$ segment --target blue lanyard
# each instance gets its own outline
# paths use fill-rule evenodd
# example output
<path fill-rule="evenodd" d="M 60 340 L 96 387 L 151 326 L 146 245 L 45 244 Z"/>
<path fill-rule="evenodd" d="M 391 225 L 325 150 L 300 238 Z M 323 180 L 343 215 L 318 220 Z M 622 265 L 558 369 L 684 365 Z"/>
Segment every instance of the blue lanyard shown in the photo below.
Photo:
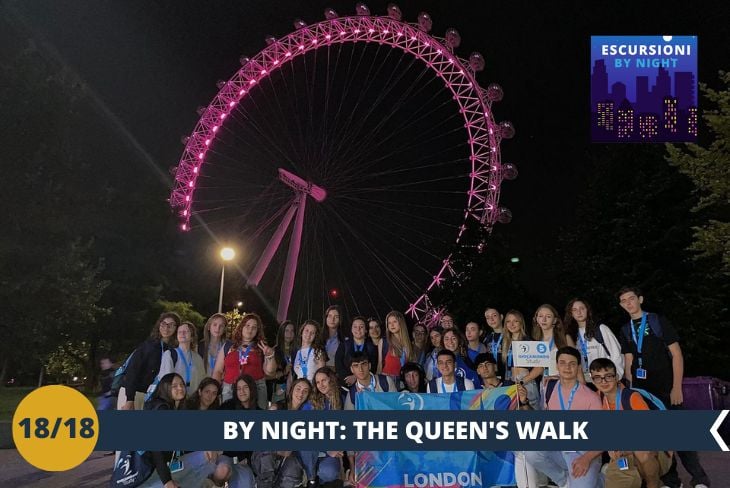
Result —
<path fill-rule="evenodd" d="M 620 388 L 617 388 L 617 390 L 615 402 L 615 410 L 620 410 L 622 409 L 621 406 L 620 398 L 621 392 Z"/>
<path fill-rule="evenodd" d="M 492 336 L 492 341 L 490 342 L 490 346 L 492 353 L 493 357 L 497 360 L 497 357 L 502 344 L 503 336 L 501 333 L 499 339 L 496 343 L 494 340 L 494 336 Z"/>
<path fill-rule="evenodd" d="M 370 382 L 368 387 L 365 387 L 360 390 L 363 391 L 369 391 L 374 392 L 376 391 L 375 386 L 376 386 L 375 381 L 375 377 L 371 372 L 370 374 Z"/>
<path fill-rule="evenodd" d="M 562 385 L 558 382 L 557 386 L 559 395 L 559 399 L 561 408 L 564 412 L 566 410 L 570 410 L 573 402 L 574 398 L 579 386 L 579 382 L 577 380 L 575 385 L 572 389 L 569 398 L 567 408 L 565 406 L 563 397 L 562 392 Z"/>
<path fill-rule="evenodd" d="M 445 386 L 445 384 L 442 377 L 441 385 L 442 393 L 447 393 Z M 455 385 L 457 384 L 455 382 L 454 385 L 455 389 L 456 389 Z M 456 381 L 456 378 L 455 379 Z"/>
<path fill-rule="evenodd" d="M 512 349 L 510 348 L 509 352 L 508 350 L 507 367 L 511 368 L 513 364 L 512 357 Z"/>
<path fill-rule="evenodd" d="M 249 357 L 252 346 L 252 344 L 249 344 L 244 353 L 241 348 L 238 349 L 239 361 L 239 369 L 241 369 L 240 366 L 246 365 L 248 362 L 248 357 Z"/>
<path fill-rule="evenodd" d="M 578 334 L 578 338 L 583 358 L 583 370 L 588 372 L 588 357 L 587 342 L 579 329 Z"/>
<path fill-rule="evenodd" d="M 190 351 L 189 362 L 185 357 L 183 352 L 180 347 L 176 348 L 179 358 L 182 359 L 185 366 L 185 383 L 188 388 L 190 385 L 191 374 L 192 364 L 193 360 L 192 351 Z"/>
<path fill-rule="evenodd" d="M 434 349 L 435 350 L 431 353 L 432 363 L 432 378 L 438 378 L 440 374 L 440 373 L 437 368 L 437 360 L 438 350 Z"/>
<path fill-rule="evenodd" d="M 298 351 L 300 369 L 301 367 L 303 377 L 305 378 L 307 377 L 308 369 L 308 362 L 312 352 L 313 347 L 309 347 L 306 359 L 303 357 L 302 350 Z"/>
<path fill-rule="evenodd" d="M 212 356 L 209 352 L 209 348 L 208 346 L 209 364 L 209 371 L 211 375 L 214 369 L 217 356 L 223 345 L 224 344 L 219 342 L 216 354 Z"/>
<path fill-rule="evenodd" d="M 400 364 L 402 368 L 405 364 L 406 360 L 406 353 L 405 349 L 403 349 L 400 356 Z"/>
<path fill-rule="evenodd" d="M 638 358 L 638 364 L 639 368 L 642 368 L 642 350 L 644 335 L 646 331 L 647 321 L 647 313 L 643 313 L 642 318 L 639 329 L 639 336 L 637 339 L 637 334 L 632 319 L 630 323 L 630 328 L 632 333 L 632 337 L 635 343 L 637 348 Z"/>
<path fill-rule="evenodd" d="M 555 341 L 553 336 L 550 341 L 549 344 L 549 349 L 547 350 L 551 351 L 555 345 Z"/>

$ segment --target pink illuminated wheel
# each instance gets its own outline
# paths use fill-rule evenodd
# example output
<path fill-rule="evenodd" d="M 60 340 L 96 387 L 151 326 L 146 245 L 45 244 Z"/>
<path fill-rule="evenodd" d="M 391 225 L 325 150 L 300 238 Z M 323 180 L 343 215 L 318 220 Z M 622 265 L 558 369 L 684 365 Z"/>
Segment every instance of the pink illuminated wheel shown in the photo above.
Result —
<path fill-rule="evenodd" d="M 417 23 L 403 22 L 398 8 L 390 5 L 386 16 L 374 16 L 360 3 L 355 16 L 341 16 L 327 8 L 324 21 L 311 25 L 296 20 L 294 32 L 280 38 L 266 38 L 267 46 L 255 56 L 241 58 L 241 68 L 227 81 L 219 83 L 219 92 L 208 106 L 199 110 L 201 117 L 191 134 L 184 139 L 185 149 L 177 167 L 170 202 L 179 216 L 183 232 L 204 228 L 220 239 L 239 243 L 249 260 L 239 265 L 246 272 L 241 284 L 256 285 L 279 319 L 316 318 L 333 299 L 328 290 L 342 290 L 336 298 L 350 318 L 357 314 L 382 316 L 390 309 L 406 310 L 417 320 L 428 322 L 438 319 L 439 310 L 432 302 L 436 289 L 461 271 L 454 268 L 465 249 L 482 250 L 494 223 L 511 221 L 511 213 L 498 205 L 501 181 L 517 177 L 515 165 L 501 163 L 500 141 L 515 135 L 510 122 L 495 123 L 491 104 L 504 96 L 498 84 L 482 88 L 476 79 L 486 62 L 480 53 L 472 53 L 467 60 L 454 53 L 461 40 L 457 30 L 449 29 L 443 39 L 432 35 L 429 14 L 419 14 Z"/>

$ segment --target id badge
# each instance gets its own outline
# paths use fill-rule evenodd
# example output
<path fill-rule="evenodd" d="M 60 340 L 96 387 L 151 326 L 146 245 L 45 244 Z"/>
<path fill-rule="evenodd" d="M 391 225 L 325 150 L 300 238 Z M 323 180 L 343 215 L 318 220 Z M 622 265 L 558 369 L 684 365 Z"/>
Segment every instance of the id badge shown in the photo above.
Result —
<path fill-rule="evenodd" d="M 626 457 L 619 457 L 616 462 L 619 469 L 619 470 L 624 471 L 629 469 L 629 465 L 628 460 Z"/>
<path fill-rule="evenodd" d="M 647 372 L 646 370 L 642 368 L 638 368 L 636 371 L 636 377 L 639 379 L 646 379 L 647 377 Z"/>
<path fill-rule="evenodd" d="M 178 458 L 170 462 L 169 465 L 170 473 L 176 473 L 181 471 L 185 468 L 184 467 L 182 460 Z"/>

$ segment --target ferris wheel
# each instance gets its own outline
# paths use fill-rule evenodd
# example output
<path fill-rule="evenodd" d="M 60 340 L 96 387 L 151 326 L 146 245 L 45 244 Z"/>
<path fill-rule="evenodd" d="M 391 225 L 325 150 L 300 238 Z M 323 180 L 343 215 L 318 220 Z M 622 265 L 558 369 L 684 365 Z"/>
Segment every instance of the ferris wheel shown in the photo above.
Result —
<path fill-rule="evenodd" d="M 504 97 L 500 86 L 493 83 L 482 89 L 476 75 L 486 67 L 483 55 L 475 52 L 465 59 L 455 53 L 461 42 L 459 31 L 449 28 L 443 38 L 431 35 L 432 20 L 427 13 L 419 13 L 416 23 L 404 22 L 399 7 L 389 4 L 386 16 L 373 16 L 367 6 L 359 2 L 354 16 L 341 16 L 332 9 L 325 10 L 325 20 L 311 25 L 297 19 L 294 31 L 282 37 L 266 37 L 266 47 L 253 57 L 241 57 L 241 68 L 227 81 L 218 82 L 219 91 L 207 107 L 199 109 L 200 118 L 191 134 L 183 140 L 185 148 L 176 169 L 170 203 L 179 216 L 182 232 L 204 227 L 221 238 L 240 242 L 247 254 L 245 285 L 257 286 L 265 296 L 278 297 L 277 320 L 315 318 L 332 302 L 342 303 L 348 315 L 382 315 L 390 309 L 406 310 L 415 320 L 430 323 L 438 319 L 442 310 L 432 302 L 435 290 L 460 273 L 458 256 L 468 249 L 481 252 L 495 222 L 509 223 L 512 213 L 498 204 L 501 184 L 518 176 L 515 165 L 501 162 L 500 142 L 515 135 L 511 122 L 495 123 L 491 105 Z"/>

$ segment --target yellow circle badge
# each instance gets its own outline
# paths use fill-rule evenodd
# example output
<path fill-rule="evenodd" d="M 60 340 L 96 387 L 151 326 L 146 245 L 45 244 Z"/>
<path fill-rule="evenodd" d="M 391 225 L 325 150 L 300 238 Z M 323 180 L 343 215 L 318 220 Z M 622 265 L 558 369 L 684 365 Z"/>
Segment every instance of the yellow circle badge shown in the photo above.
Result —
<path fill-rule="evenodd" d="M 72 469 L 86 460 L 95 447 L 98 436 L 98 417 L 93 405 L 85 396 L 75 389 L 64 386 L 54 385 L 36 389 L 25 397 L 18 406 L 13 417 L 12 433 L 14 442 L 20 454 L 29 464 L 46 471 L 62 471 Z"/>

